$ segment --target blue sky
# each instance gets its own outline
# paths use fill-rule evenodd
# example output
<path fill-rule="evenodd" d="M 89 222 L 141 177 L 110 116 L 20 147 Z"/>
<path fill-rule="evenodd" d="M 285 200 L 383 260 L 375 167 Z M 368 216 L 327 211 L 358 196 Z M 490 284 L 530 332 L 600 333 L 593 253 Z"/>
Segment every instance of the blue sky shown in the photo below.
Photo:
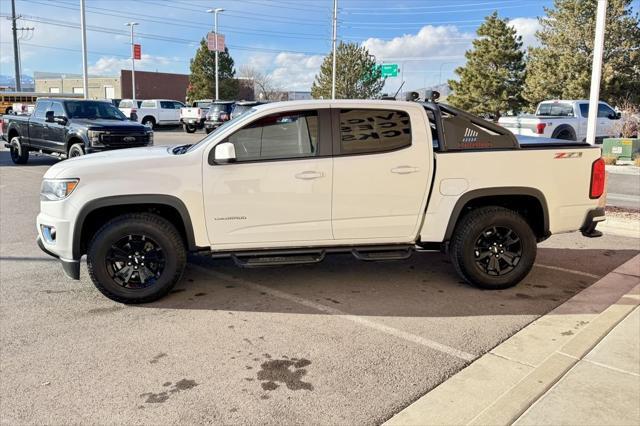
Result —
<path fill-rule="evenodd" d="M 136 63 L 136 69 L 189 73 L 189 62 L 199 41 L 213 27 L 213 16 L 205 10 L 218 6 L 226 9 L 219 17 L 219 31 L 224 34 L 237 67 L 247 64 L 271 75 L 275 84 L 285 90 L 308 90 L 323 58 L 331 49 L 331 0 L 87 0 L 89 67 L 92 74 L 117 75 L 122 68 L 130 69 L 128 28 L 123 23 L 133 20 L 138 22 L 136 41 L 142 44 L 143 60 Z M 464 53 L 483 17 L 497 10 L 501 16 L 510 18 L 515 28 L 523 35 L 525 44 L 536 43 L 533 35 L 537 27 L 536 17 L 543 14 L 543 7 L 552 5 L 552 0 L 339 0 L 338 39 L 364 43 L 380 62 L 400 63 L 407 89 L 431 86 L 452 77 L 454 67 L 464 63 Z M 21 41 L 22 72 L 31 75 L 35 71 L 81 73 L 79 0 L 16 0 L 17 13 L 25 17 L 18 22 L 25 27 L 35 27 L 30 39 Z M 11 13 L 11 0 L 0 0 L 0 74 L 13 75 L 13 56 L 9 21 L 5 17 Z M 400 83 L 400 78 L 388 79 L 385 91 L 393 91 Z"/>

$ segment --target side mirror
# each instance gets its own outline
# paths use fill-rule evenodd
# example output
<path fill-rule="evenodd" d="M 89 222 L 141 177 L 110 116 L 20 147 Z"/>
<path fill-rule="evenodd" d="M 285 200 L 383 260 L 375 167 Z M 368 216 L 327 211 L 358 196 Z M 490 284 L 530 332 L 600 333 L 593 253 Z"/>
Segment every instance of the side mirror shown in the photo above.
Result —
<path fill-rule="evenodd" d="M 49 123 L 53 123 L 54 121 L 54 111 L 46 111 L 45 116 L 45 121 Z"/>
<path fill-rule="evenodd" d="M 65 126 L 67 125 L 68 121 L 67 117 L 63 116 L 55 116 L 54 118 L 54 122 L 60 125 Z"/>
<path fill-rule="evenodd" d="M 209 164 L 227 164 L 235 162 L 236 160 L 235 146 L 229 142 L 223 142 L 216 145 L 212 151 L 214 155 L 212 159 L 210 154 Z"/>

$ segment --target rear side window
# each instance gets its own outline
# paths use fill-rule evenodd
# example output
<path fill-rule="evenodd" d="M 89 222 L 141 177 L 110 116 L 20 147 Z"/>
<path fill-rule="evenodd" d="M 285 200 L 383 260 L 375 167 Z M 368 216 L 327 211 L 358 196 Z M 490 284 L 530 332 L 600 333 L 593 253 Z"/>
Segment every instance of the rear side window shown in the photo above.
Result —
<path fill-rule="evenodd" d="M 274 114 L 262 118 L 246 126 L 229 137 L 229 142 L 233 143 L 235 147 L 237 162 L 295 158 L 313 157 L 317 155 L 318 130 L 318 118 L 317 111 L 299 111 Z"/>
<path fill-rule="evenodd" d="M 402 111 L 375 109 L 341 109 L 339 113 L 340 117 L 340 142 L 341 154 L 361 154 L 383 152 L 403 148 L 411 145 L 411 126 L 408 114 Z"/>
<path fill-rule="evenodd" d="M 156 106 L 156 105 L 155 101 L 145 100 L 147 101 L 143 101 L 140 106 L 142 108 L 155 108 Z"/>
<path fill-rule="evenodd" d="M 544 103 L 539 106 L 537 114 L 539 116 L 546 116 L 563 117 L 561 116 L 572 117 L 573 115 L 573 108 L 571 104 L 557 103 Z"/>
<path fill-rule="evenodd" d="M 118 106 L 120 108 L 132 108 L 133 106 L 133 102 L 131 101 L 124 100 L 120 102 Z"/>

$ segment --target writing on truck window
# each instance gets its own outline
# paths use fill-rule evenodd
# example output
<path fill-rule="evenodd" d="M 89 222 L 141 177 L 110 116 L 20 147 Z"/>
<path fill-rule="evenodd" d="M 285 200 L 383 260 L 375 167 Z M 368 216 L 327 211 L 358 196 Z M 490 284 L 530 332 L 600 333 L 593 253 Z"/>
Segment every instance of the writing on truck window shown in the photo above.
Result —
<path fill-rule="evenodd" d="M 340 133 L 341 153 L 346 154 L 356 154 L 382 152 L 401 148 L 411 145 L 411 126 L 408 114 L 403 111 L 368 109 L 341 109 L 340 114 Z"/>

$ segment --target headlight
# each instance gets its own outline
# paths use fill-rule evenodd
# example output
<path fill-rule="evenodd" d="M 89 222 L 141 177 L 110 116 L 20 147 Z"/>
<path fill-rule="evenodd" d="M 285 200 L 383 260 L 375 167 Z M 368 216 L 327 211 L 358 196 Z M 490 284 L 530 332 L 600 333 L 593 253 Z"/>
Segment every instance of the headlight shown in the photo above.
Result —
<path fill-rule="evenodd" d="M 74 191 L 78 184 L 79 179 L 45 179 L 42 181 L 40 197 L 41 201 L 58 201 L 66 198 Z"/>
<path fill-rule="evenodd" d="M 101 131 L 89 130 L 87 134 L 89 141 L 92 146 L 101 146 L 103 145 L 100 140 L 100 137 Z"/>

